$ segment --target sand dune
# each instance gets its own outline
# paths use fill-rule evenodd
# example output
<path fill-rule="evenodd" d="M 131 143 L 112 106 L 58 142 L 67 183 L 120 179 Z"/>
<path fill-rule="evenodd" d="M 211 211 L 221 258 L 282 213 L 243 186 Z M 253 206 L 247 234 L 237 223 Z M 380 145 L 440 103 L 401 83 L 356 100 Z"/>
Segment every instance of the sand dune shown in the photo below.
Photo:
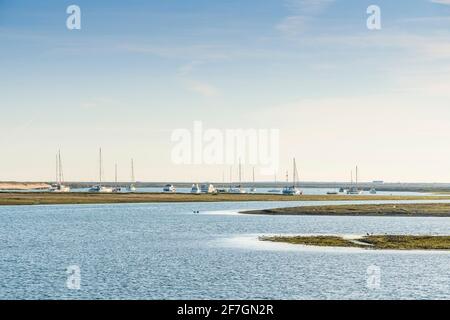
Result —
<path fill-rule="evenodd" d="M 46 183 L 34 182 L 0 182 L 0 190 L 24 190 L 43 189 L 47 189 L 51 186 L 50 185 Z"/>

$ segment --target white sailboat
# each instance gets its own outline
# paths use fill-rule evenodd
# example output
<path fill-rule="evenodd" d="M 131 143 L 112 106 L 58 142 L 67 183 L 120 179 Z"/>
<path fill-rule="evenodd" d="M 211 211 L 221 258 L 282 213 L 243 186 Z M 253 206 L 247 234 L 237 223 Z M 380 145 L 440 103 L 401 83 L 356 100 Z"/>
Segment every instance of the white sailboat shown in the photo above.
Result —
<path fill-rule="evenodd" d="M 250 192 L 254 192 L 252 193 L 256 192 L 255 181 L 255 169 L 253 166 L 252 178 L 253 176 L 253 185 L 250 189 Z"/>
<path fill-rule="evenodd" d="M 297 172 L 296 161 L 294 157 L 293 162 L 293 185 L 291 186 L 287 186 L 283 188 L 282 193 L 285 195 L 301 195 L 302 193 L 303 192 L 296 187 L 296 182 Z"/>
<path fill-rule="evenodd" d="M 362 190 L 359 190 L 358 187 L 358 166 L 356 166 L 356 184 L 354 187 L 353 182 L 353 172 L 351 172 L 351 187 L 347 190 L 347 194 L 350 195 L 357 195 L 362 194 Z"/>
<path fill-rule="evenodd" d="M 239 185 L 233 187 L 229 189 L 229 193 L 239 194 L 243 194 L 248 192 L 242 187 L 241 182 L 242 175 L 241 164 L 241 160 L 239 160 Z"/>
<path fill-rule="evenodd" d="M 63 184 L 64 180 L 63 170 L 62 165 L 61 153 L 59 149 L 57 154 L 56 157 L 56 183 L 51 187 L 50 191 L 55 192 L 61 192 L 65 193 L 66 192 L 70 192 L 70 187 Z"/>
<path fill-rule="evenodd" d="M 280 193 L 280 189 L 279 189 L 275 187 L 276 188 L 268 190 L 269 193 Z M 276 173 L 274 173 L 274 183 L 276 187 L 277 184 L 277 180 Z"/>
<path fill-rule="evenodd" d="M 215 193 L 224 193 L 228 192 L 228 191 L 225 186 L 225 171 L 223 171 L 222 174 L 222 185 L 220 187 L 216 188 Z"/>
<path fill-rule="evenodd" d="M 216 189 L 213 184 L 205 183 L 207 184 L 202 184 L 200 188 L 200 191 L 203 193 L 215 193 L 216 191 Z"/>
<path fill-rule="evenodd" d="M 111 193 L 113 192 L 113 188 L 104 186 L 102 184 L 102 176 L 103 172 L 102 165 L 102 150 L 100 147 L 99 152 L 99 184 L 94 186 L 89 189 L 89 192 L 106 193 Z"/>
<path fill-rule="evenodd" d="M 135 160 L 131 159 L 131 184 L 127 187 L 127 191 L 130 192 L 135 192 L 136 190 L 135 183 L 134 166 L 134 161 Z"/>
<path fill-rule="evenodd" d="M 176 190 L 175 186 L 171 184 L 168 184 L 163 187 L 163 192 L 168 193 L 175 193 L 176 191 Z"/>
<path fill-rule="evenodd" d="M 112 191 L 115 193 L 121 192 L 121 188 L 118 184 L 118 180 L 117 176 L 118 178 L 117 171 L 117 162 L 115 165 L 115 186 L 114 186 Z"/>
<path fill-rule="evenodd" d="M 200 194 L 201 192 L 200 188 L 198 184 L 193 184 L 191 188 L 191 193 L 194 194 Z"/>

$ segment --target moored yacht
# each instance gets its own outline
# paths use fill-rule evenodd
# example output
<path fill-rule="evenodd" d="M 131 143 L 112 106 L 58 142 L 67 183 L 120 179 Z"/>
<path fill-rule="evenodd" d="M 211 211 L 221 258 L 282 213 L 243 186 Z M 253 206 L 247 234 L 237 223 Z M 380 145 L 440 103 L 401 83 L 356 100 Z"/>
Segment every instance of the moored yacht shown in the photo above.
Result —
<path fill-rule="evenodd" d="M 92 186 L 88 191 L 90 192 L 105 193 L 110 193 L 114 192 L 113 188 L 101 185 L 94 185 L 96 186 Z"/>
<path fill-rule="evenodd" d="M 239 185 L 234 186 L 229 188 L 229 193 L 238 194 L 242 194 L 247 193 L 246 189 L 242 187 L 241 183 L 242 177 L 241 163 L 241 159 L 239 159 Z"/>
<path fill-rule="evenodd" d="M 281 191 L 282 190 L 278 189 L 276 187 L 272 189 L 270 189 L 269 188 L 268 193 L 280 193 Z M 275 186 L 277 185 L 277 181 L 276 172 L 274 175 L 274 182 Z"/>
<path fill-rule="evenodd" d="M 247 193 L 246 189 L 241 186 L 242 185 L 239 185 L 235 186 L 229 189 L 229 193 L 238 194 L 243 194 Z"/>
<path fill-rule="evenodd" d="M 193 184 L 191 188 L 191 193 L 196 194 L 200 194 L 201 192 L 200 188 L 198 184 Z"/>
<path fill-rule="evenodd" d="M 256 192 L 255 181 L 255 171 L 253 166 L 253 185 L 250 189 L 250 192 L 254 193 Z"/>
<path fill-rule="evenodd" d="M 170 184 L 168 184 L 164 186 L 163 191 L 163 192 L 170 193 L 175 193 L 176 191 L 176 187 L 175 189 L 174 185 Z"/>
<path fill-rule="evenodd" d="M 131 159 L 131 181 L 130 185 L 127 186 L 127 192 L 135 192 L 136 190 L 135 183 L 134 166 L 134 161 L 135 160 Z"/>
<path fill-rule="evenodd" d="M 92 186 L 88 191 L 88 192 L 103 193 L 111 193 L 113 192 L 113 188 L 104 186 L 102 184 L 102 177 L 103 173 L 102 168 L 102 150 L 100 147 L 99 152 L 99 184 L 97 185 Z"/>
<path fill-rule="evenodd" d="M 302 192 L 294 186 L 286 186 L 288 187 L 284 187 L 282 191 L 282 194 L 287 195 L 302 195 Z"/>
<path fill-rule="evenodd" d="M 347 190 L 347 194 L 350 195 L 359 195 L 363 193 L 363 191 L 358 189 L 358 166 L 356 166 L 356 183 L 357 184 L 353 185 L 353 172 L 351 172 L 351 187 Z"/>
<path fill-rule="evenodd" d="M 64 184 L 60 184 L 56 183 L 58 184 L 53 184 L 50 189 L 51 192 L 59 192 L 63 193 L 70 192 L 70 187 L 68 186 L 62 185 Z"/>
<path fill-rule="evenodd" d="M 302 191 L 297 188 L 296 185 L 297 170 L 295 158 L 293 160 L 293 185 L 291 186 L 287 186 L 283 188 L 282 193 L 284 195 L 301 195 L 303 194 Z"/>
<path fill-rule="evenodd" d="M 59 192 L 63 193 L 70 192 L 70 187 L 63 184 L 64 178 L 62 166 L 62 163 L 60 150 L 58 150 L 58 153 L 56 157 L 56 183 L 51 186 L 50 191 L 53 192 Z"/>
<path fill-rule="evenodd" d="M 350 195 L 357 195 L 362 194 L 362 192 L 360 189 L 359 191 L 357 187 L 351 187 L 347 190 L 347 194 Z"/>
<path fill-rule="evenodd" d="M 121 192 L 121 188 L 122 187 L 118 186 L 118 180 L 117 176 L 118 178 L 117 171 L 117 164 L 115 164 L 115 184 L 113 188 L 112 187 L 112 191 L 113 193 L 117 193 Z"/>
<path fill-rule="evenodd" d="M 216 192 L 216 188 L 211 184 L 202 184 L 200 188 L 200 191 L 203 193 L 214 193 Z"/>

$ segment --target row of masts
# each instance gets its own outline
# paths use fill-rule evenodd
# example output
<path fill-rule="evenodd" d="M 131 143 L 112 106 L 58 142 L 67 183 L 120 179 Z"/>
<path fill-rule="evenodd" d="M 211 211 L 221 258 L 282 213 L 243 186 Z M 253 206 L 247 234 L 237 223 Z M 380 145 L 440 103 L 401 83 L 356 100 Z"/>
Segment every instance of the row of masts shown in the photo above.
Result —
<path fill-rule="evenodd" d="M 56 158 L 56 170 L 55 174 L 56 186 L 63 186 L 64 181 L 64 177 L 61 154 L 59 149 Z M 286 186 L 285 189 L 289 189 L 296 192 L 298 176 L 298 173 L 296 164 L 296 160 L 297 159 L 293 158 L 293 173 L 292 186 Z M 94 186 L 91 190 L 96 187 L 102 187 L 103 167 L 103 163 L 102 148 L 99 148 L 99 186 Z M 134 159 L 131 159 L 131 184 L 126 188 L 130 191 L 134 191 L 135 189 Z M 353 169 L 350 173 L 351 186 L 351 190 L 358 191 L 358 166 L 356 166 L 356 186 L 353 185 Z M 239 179 L 239 184 L 237 187 L 241 187 L 242 180 L 242 176 L 241 159 L 239 159 L 238 175 Z M 116 162 L 115 164 L 114 179 L 116 188 L 118 188 L 118 167 Z M 252 169 L 252 179 L 254 185 L 255 183 L 255 166 Z M 230 188 L 232 183 L 232 174 L 233 168 L 231 165 L 230 170 Z M 286 175 L 286 183 L 289 183 L 289 174 L 287 170 Z M 222 178 L 225 184 L 225 174 L 223 171 Z M 275 175 L 275 183 L 277 183 L 276 174 Z"/>
<path fill-rule="evenodd" d="M 292 185 L 288 185 L 282 190 L 283 194 L 292 195 L 298 195 L 302 194 L 302 191 L 297 189 L 297 183 L 298 173 L 296 165 L 296 161 L 294 157 L 293 162 L 293 180 Z M 230 179 L 229 181 L 230 185 L 229 192 L 234 193 L 244 193 L 246 192 L 244 188 L 242 188 L 242 176 L 241 159 L 239 159 L 238 178 L 239 184 L 233 187 L 232 184 L 233 184 L 232 177 L 233 168 L 234 167 L 230 166 Z M 255 166 L 252 169 L 252 177 L 253 185 L 250 190 L 252 192 L 256 192 L 255 181 Z M 225 172 L 222 172 L 222 178 L 224 185 L 225 183 Z M 271 190 L 268 192 L 277 192 L 281 190 Z M 288 173 L 287 176 L 287 183 L 289 183 L 288 178 Z M 275 176 L 275 182 L 276 180 L 276 174 Z"/>
<path fill-rule="evenodd" d="M 103 170 L 103 165 L 102 148 L 100 148 L 99 151 L 99 183 L 102 184 Z M 134 159 L 131 159 L 131 183 L 135 183 L 134 164 Z M 118 166 L 116 162 L 115 165 L 115 175 L 114 173 L 115 178 L 114 180 L 117 185 L 118 181 Z"/>
<path fill-rule="evenodd" d="M 238 182 L 242 184 L 242 174 L 241 163 L 239 160 L 238 171 Z M 295 158 L 294 160 L 294 175 L 293 184 L 296 185 L 297 181 L 298 173 L 295 162 Z M 233 166 L 230 166 L 229 171 L 229 183 L 233 183 Z M 252 182 L 255 183 L 255 168 L 253 165 L 252 170 Z M 222 174 L 222 183 L 226 184 L 225 183 L 225 171 L 223 171 Z M 286 171 L 286 182 L 289 182 L 289 178 L 288 171 Z M 277 177 L 275 172 L 274 177 L 275 185 L 277 182 Z"/>
<path fill-rule="evenodd" d="M 56 176 L 55 180 L 57 184 L 62 184 L 64 181 L 64 177 L 62 165 L 61 153 L 59 149 L 58 152 L 56 156 Z"/>
<path fill-rule="evenodd" d="M 89 189 L 89 191 L 94 192 L 103 192 L 107 193 L 112 192 L 120 192 L 121 190 L 122 189 L 118 186 L 117 175 L 117 163 L 115 163 L 115 187 L 113 188 L 106 187 L 102 185 L 103 167 L 103 163 L 102 150 L 100 147 L 99 152 L 99 185 L 94 186 Z M 135 160 L 131 159 L 131 184 L 127 186 L 127 191 L 133 192 L 136 191 L 135 183 L 134 166 L 134 161 Z"/>
<path fill-rule="evenodd" d="M 64 183 L 64 175 L 63 171 L 61 153 L 59 149 L 56 155 L 56 164 L 55 181 L 58 185 Z M 100 185 L 102 183 L 103 171 L 102 153 L 102 149 L 100 147 L 99 154 L 99 181 Z M 131 159 L 131 182 L 135 184 L 134 165 L 134 159 Z M 115 167 L 115 180 L 116 184 L 118 182 L 117 177 L 118 179 L 118 167 L 116 162 Z"/>

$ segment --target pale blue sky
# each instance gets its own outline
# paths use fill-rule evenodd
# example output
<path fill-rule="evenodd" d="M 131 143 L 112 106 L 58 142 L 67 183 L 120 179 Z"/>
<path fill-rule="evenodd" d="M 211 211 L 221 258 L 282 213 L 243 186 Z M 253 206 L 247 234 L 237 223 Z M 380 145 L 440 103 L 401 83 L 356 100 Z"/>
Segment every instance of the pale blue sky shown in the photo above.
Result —
<path fill-rule="evenodd" d="M 105 179 L 112 180 L 114 163 L 119 165 L 119 178 L 126 180 L 129 175 L 129 158 L 135 157 L 137 179 L 144 181 L 179 180 L 222 180 L 223 166 L 181 166 L 170 163 L 171 133 L 176 128 L 192 128 L 193 120 L 202 120 L 205 127 L 224 129 L 243 128 L 278 128 L 282 131 L 280 178 L 290 166 L 290 158 L 297 156 L 302 180 L 330 181 L 347 180 L 352 167 L 359 163 L 362 180 L 450 182 L 450 153 L 448 149 L 450 116 L 450 5 L 428 0 L 399 1 L 323 0 L 239 0 L 217 1 L 206 0 L 100 1 L 0 1 L 0 145 L 2 152 L 0 163 L 0 180 L 50 180 L 54 174 L 54 154 L 58 148 L 62 148 L 66 178 L 70 180 L 96 180 L 97 148 L 104 147 Z M 70 31 L 66 28 L 66 7 L 71 4 L 80 5 L 82 14 L 82 29 Z M 381 6 L 382 30 L 371 31 L 366 28 L 366 8 L 372 4 Z M 272 176 L 257 176 L 257 180 L 271 180 Z M 245 173 L 248 180 L 250 171 L 247 166 Z"/>

